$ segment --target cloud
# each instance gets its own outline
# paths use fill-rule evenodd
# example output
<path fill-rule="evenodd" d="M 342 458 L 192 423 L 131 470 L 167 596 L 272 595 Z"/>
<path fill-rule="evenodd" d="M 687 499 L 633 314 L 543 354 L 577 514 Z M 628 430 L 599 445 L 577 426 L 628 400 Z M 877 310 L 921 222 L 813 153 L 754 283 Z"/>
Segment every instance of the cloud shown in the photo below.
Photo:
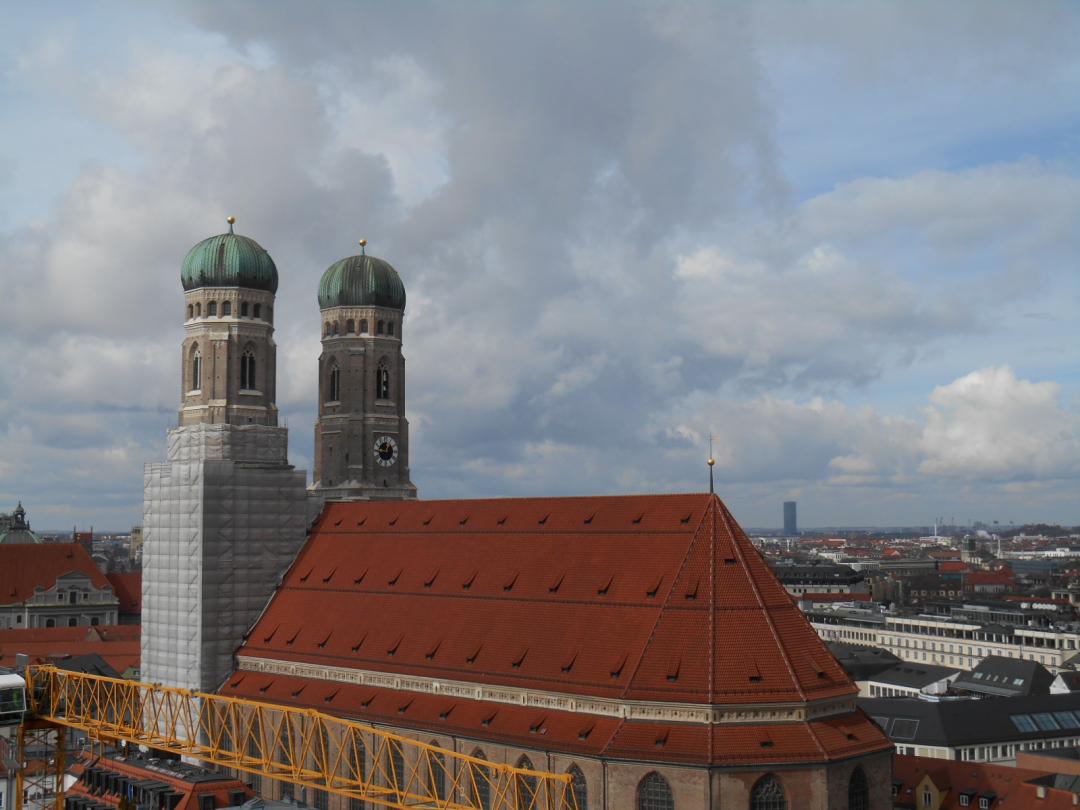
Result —
<path fill-rule="evenodd" d="M 1080 478 L 1080 413 L 1062 408 L 1060 386 L 1053 382 L 1034 382 L 1018 379 L 1009 367 L 993 367 L 972 372 L 932 392 L 920 445 L 925 457 L 920 466 L 920 471 L 936 475 L 995 480 Z"/>

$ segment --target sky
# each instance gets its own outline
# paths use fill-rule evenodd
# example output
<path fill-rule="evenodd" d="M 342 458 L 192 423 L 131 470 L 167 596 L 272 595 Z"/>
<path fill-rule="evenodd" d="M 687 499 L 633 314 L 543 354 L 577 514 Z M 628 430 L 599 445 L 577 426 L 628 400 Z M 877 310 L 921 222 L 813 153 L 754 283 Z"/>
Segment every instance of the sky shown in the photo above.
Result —
<path fill-rule="evenodd" d="M 281 274 L 276 313 L 279 409 L 290 430 L 291 463 L 311 471 L 320 319 L 315 295 L 321 272 L 368 238 L 368 252 L 394 264 L 409 293 L 404 330 L 413 479 L 424 498 L 704 491 L 711 434 L 718 492 L 744 526 L 781 526 L 781 501 L 797 499 L 801 526 L 929 525 L 933 520 L 1080 523 L 1080 48 L 1080 5 L 1066 2 L 525 2 L 29 2 L 8 11 L 0 38 L 0 510 L 22 501 L 35 528 L 125 529 L 141 522 L 143 463 L 161 460 L 179 408 L 183 299 L 178 270 L 190 246 L 224 229 L 227 215 L 271 253 Z"/>

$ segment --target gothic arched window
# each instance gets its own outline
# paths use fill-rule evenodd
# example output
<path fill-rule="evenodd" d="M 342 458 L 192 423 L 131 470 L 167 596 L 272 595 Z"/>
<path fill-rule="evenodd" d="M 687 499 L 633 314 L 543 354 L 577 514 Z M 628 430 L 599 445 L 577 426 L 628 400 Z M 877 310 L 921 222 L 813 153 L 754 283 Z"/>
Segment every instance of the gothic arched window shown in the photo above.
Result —
<path fill-rule="evenodd" d="M 194 312 L 194 307 L 190 303 L 187 307 L 187 319 L 189 320 L 193 318 Z"/>
<path fill-rule="evenodd" d="M 538 786 L 537 779 L 534 775 L 515 775 L 515 788 L 518 806 L 522 810 L 530 810 L 535 800 Z M 535 770 L 531 760 L 526 756 L 522 756 L 517 763 L 517 768 L 528 770 Z"/>
<path fill-rule="evenodd" d="M 335 362 L 331 364 L 328 381 L 328 401 L 333 402 L 340 401 L 340 370 Z"/>
<path fill-rule="evenodd" d="M 253 390 L 256 388 L 255 357 L 253 350 L 249 348 L 242 355 L 240 361 L 240 388 L 244 390 Z"/>
<path fill-rule="evenodd" d="M 215 317 L 217 314 L 217 303 L 214 301 L 212 301 L 207 303 L 207 317 Z"/>
<path fill-rule="evenodd" d="M 355 323 L 354 319 L 347 319 L 346 324 L 346 333 L 351 334 L 355 333 Z"/>
<path fill-rule="evenodd" d="M 428 778 L 429 782 L 428 787 L 434 797 L 441 801 L 446 800 L 446 764 L 445 757 L 441 754 L 430 750 L 427 754 L 430 758 L 429 763 Z M 430 744 L 435 748 L 439 744 L 433 740 Z"/>
<path fill-rule="evenodd" d="M 786 796 L 782 786 L 777 778 L 772 774 L 767 774 L 756 783 L 751 794 L 750 810 L 787 810 Z"/>
<path fill-rule="evenodd" d="M 201 378 L 202 364 L 201 355 L 196 344 L 192 347 L 191 360 L 191 369 L 190 390 L 195 391 L 201 389 Z"/>
<path fill-rule="evenodd" d="M 232 310 L 232 306 L 230 301 L 224 301 L 222 304 L 222 317 L 231 316 Z"/>
<path fill-rule="evenodd" d="M 407 775 L 405 769 L 405 760 L 403 747 L 401 743 L 394 740 L 390 740 L 390 756 L 389 761 L 390 767 L 390 771 L 388 775 L 393 782 L 388 786 L 401 793 L 405 792 Z"/>
<path fill-rule="evenodd" d="M 389 372 L 384 363 L 380 362 L 376 372 L 376 399 L 389 399 L 390 384 L 389 383 Z"/>
<path fill-rule="evenodd" d="M 195 307 L 195 314 L 196 318 L 201 317 L 201 303 L 196 302 Z"/>
<path fill-rule="evenodd" d="M 674 801 L 670 786 L 666 779 L 655 772 L 649 772 L 639 783 L 637 789 L 637 810 L 674 810 Z"/>
<path fill-rule="evenodd" d="M 367 334 L 369 329 L 367 319 L 360 319 L 360 334 Z"/>
<path fill-rule="evenodd" d="M 571 777 L 571 787 L 578 810 L 587 810 L 587 784 L 584 774 L 578 766 L 575 764 L 570 766 L 567 772 Z"/>
<path fill-rule="evenodd" d="M 476 763 L 470 763 L 469 766 L 471 799 L 475 799 L 483 810 L 491 810 L 491 786 L 489 769 Z M 472 754 L 473 759 L 484 760 L 485 756 L 483 750 L 477 749 Z"/>
<path fill-rule="evenodd" d="M 869 789 L 867 780 L 864 772 L 861 767 L 856 766 L 851 775 L 849 783 L 848 798 L 848 810 L 869 810 L 870 805 L 869 800 Z"/>
<path fill-rule="evenodd" d="M 331 324 L 332 335 L 337 336 L 339 333 L 339 326 L 336 321 Z"/>

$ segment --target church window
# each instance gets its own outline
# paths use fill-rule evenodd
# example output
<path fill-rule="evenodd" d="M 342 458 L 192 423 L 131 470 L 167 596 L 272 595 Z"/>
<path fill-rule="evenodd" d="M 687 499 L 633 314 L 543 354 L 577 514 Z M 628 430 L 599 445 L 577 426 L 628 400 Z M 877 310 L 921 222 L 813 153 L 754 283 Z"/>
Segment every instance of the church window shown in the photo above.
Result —
<path fill-rule="evenodd" d="M 429 782 L 428 787 L 431 792 L 438 800 L 446 800 L 446 762 L 443 755 L 432 751 L 427 753 L 430 757 L 429 770 Z M 430 743 L 434 748 L 438 745 L 435 740 Z"/>
<path fill-rule="evenodd" d="M 188 320 L 192 319 L 194 314 L 194 307 L 190 303 L 187 307 L 187 316 Z"/>
<path fill-rule="evenodd" d="M 491 776 L 488 768 L 474 763 L 469 763 L 469 770 L 472 796 L 470 798 L 475 800 L 483 810 L 491 810 Z M 485 757 L 483 750 L 477 749 L 471 756 L 482 761 Z"/>
<path fill-rule="evenodd" d="M 868 783 L 864 772 L 861 767 L 857 766 L 853 771 L 849 783 L 848 810 L 869 810 L 870 805 L 869 800 L 869 792 Z"/>
<path fill-rule="evenodd" d="M 253 306 L 253 318 L 261 318 L 261 304 L 255 303 Z"/>
<path fill-rule="evenodd" d="M 332 402 L 336 402 L 340 401 L 340 370 L 335 363 L 331 365 L 329 374 L 328 395 L 328 401 Z"/>
<path fill-rule="evenodd" d="M 255 356 L 253 350 L 247 349 L 241 357 L 240 366 L 240 388 L 244 390 L 254 390 L 256 386 L 255 362 Z"/>
<path fill-rule="evenodd" d="M 587 810 L 587 785 L 585 777 L 580 768 L 576 764 L 569 767 L 568 773 L 571 777 L 571 787 L 578 810 Z"/>
<path fill-rule="evenodd" d="M 360 319 L 360 334 L 368 334 L 369 328 L 367 319 Z"/>
<path fill-rule="evenodd" d="M 394 332 L 395 326 L 393 321 L 389 321 L 387 324 L 387 331 L 388 335 L 393 336 Z"/>
<path fill-rule="evenodd" d="M 389 382 L 389 371 L 381 362 L 376 371 L 376 399 L 388 399 L 390 387 Z"/>
<path fill-rule="evenodd" d="M 527 810 L 534 804 L 538 786 L 536 776 L 519 774 L 515 778 L 515 790 L 519 807 Z M 517 762 L 517 768 L 528 770 L 535 770 L 529 757 L 523 756 Z"/>
<path fill-rule="evenodd" d="M 222 304 L 222 316 L 224 317 L 231 316 L 232 312 L 232 305 L 230 301 L 224 301 Z"/>
<path fill-rule="evenodd" d="M 329 322 L 324 323 L 324 337 L 330 336 L 331 331 L 331 327 Z"/>
<path fill-rule="evenodd" d="M 201 317 L 201 303 L 196 302 L 195 307 L 195 314 L 196 318 Z"/>
<path fill-rule="evenodd" d="M 380 335 L 384 334 L 385 329 L 385 325 L 384 321 L 380 320 L 376 324 L 376 334 Z"/>
<path fill-rule="evenodd" d="M 346 333 L 351 334 L 355 333 L 355 323 L 354 319 L 347 319 L 346 324 Z"/>
<path fill-rule="evenodd" d="M 70 617 L 68 620 L 68 626 L 71 627 L 76 627 L 78 624 L 78 620 L 74 617 Z"/>
<path fill-rule="evenodd" d="M 216 317 L 217 313 L 217 303 L 214 301 L 212 301 L 207 303 L 207 317 Z"/>
<path fill-rule="evenodd" d="M 241 302 L 240 307 L 240 317 L 248 317 L 249 313 L 249 305 L 247 301 Z"/>
<path fill-rule="evenodd" d="M 273 322 L 273 310 L 271 306 L 267 306 L 267 311 L 266 320 L 271 323 Z"/>
<path fill-rule="evenodd" d="M 339 326 L 337 322 L 336 321 L 332 323 L 332 334 L 336 337 L 339 333 Z"/>
<path fill-rule="evenodd" d="M 786 796 L 782 786 L 777 778 L 772 774 L 767 774 L 756 783 L 751 794 L 750 810 L 787 810 Z"/>
<path fill-rule="evenodd" d="M 313 803 L 316 810 L 328 810 L 329 803 L 328 800 L 328 794 L 326 791 L 319 789 L 313 789 Z"/>
<path fill-rule="evenodd" d="M 401 743 L 393 740 L 389 741 L 390 749 L 390 776 L 393 781 L 389 787 L 403 793 L 406 787 L 406 777 L 404 751 Z"/>
<path fill-rule="evenodd" d="M 669 782 L 656 772 L 651 772 L 640 781 L 637 788 L 637 810 L 674 810 L 674 801 Z"/>
<path fill-rule="evenodd" d="M 191 373 L 191 383 L 190 390 L 196 391 L 201 389 L 201 378 L 202 364 L 201 355 L 196 345 L 192 350 Z"/>

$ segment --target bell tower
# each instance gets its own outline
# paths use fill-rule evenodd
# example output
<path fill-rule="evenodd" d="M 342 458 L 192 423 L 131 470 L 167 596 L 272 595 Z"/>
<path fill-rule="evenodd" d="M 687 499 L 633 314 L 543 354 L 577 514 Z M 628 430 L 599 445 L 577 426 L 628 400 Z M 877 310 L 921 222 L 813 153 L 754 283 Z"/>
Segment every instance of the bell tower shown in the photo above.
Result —
<path fill-rule="evenodd" d="M 269 254 L 255 240 L 234 233 L 234 218 L 229 217 L 229 232 L 204 239 L 189 251 L 180 270 L 185 299 L 178 426 L 168 431 L 165 462 L 146 464 L 144 475 L 143 599 L 141 662 L 143 680 L 207 692 L 216 689 L 232 670 L 232 654 L 270 597 L 278 578 L 293 560 L 305 539 L 307 523 L 306 472 L 292 468 L 287 457 L 287 428 L 279 427 L 275 399 L 276 367 L 272 323 L 278 272 Z"/>
<path fill-rule="evenodd" d="M 405 289 L 397 272 L 388 262 L 366 254 L 366 240 L 360 240 L 361 254 L 343 259 L 330 266 L 320 280 L 318 296 L 321 316 L 322 350 L 319 361 L 318 416 L 315 428 L 315 463 L 313 491 L 325 500 L 398 499 L 416 498 L 417 491 L 410 479 L 408 424 L 405 415 L 405 362 L 402 350 Z"/>

